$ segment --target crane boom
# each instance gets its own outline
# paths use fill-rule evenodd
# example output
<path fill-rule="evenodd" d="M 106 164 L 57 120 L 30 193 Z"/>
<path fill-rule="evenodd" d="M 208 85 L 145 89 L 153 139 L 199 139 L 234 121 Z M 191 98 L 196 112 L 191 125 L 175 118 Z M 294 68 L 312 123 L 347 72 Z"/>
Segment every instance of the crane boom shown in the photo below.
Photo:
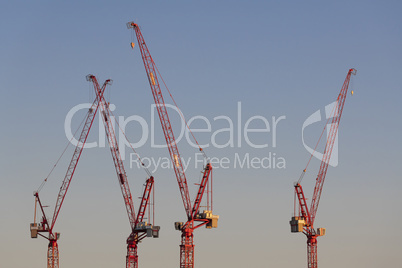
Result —
<path fill-rule="evenodd" d="M 126 172 L 121 157 L 119 148 L 114 129 L 110 120 L 110 111 L 107 103 L 101 94 L 101 90 L 99 87 L 96 77 L 92 75 L 88 75 L 87 78 L 88 81 L 92 81 L 98 98 L 100 98 L 100 104 L 101 108 L 102 120 L 104 124 L 106 134 L 116 171 L 124 201 L 132 231 L 135 227 L 135 211 L 131 193 L 127 178 Z"/>
<path fill-rule="evenodd" d="M 186 177 L 182 162 L 173 131 L 160 86 L 156 72 L 156 66 L 148 49 L 138 25 L 134 23 L 128 23 L 127 26 L 134 29 L 136 34 L 142 57 L 148 79 L 159 116 L 169 152 L 176 176 L 185 209 L 189 220 L 191 217 L 191 202 Z"/>
<path fill-rule="evenodd" d="M 53 228 L 55 224 L 68 189 L 72 179 L 85 144 L 90 130 L 92 126 L 96 113 L 98 109 L 98 103 L 100 100 L 99 96 L 103 96 L 104 91 L 106 87 L 110 80 L 106 80 L 99 92 L 100 94 L 96 98 L 88 112 L 85 123 L 77 143 L 76 147 L 69 165 L 57 198 L 54 212 L 49 232 L 52 233 Z"/>
<path fill-rule="evenodd" d="M 316 184 L 314 189 L 312 201 L 310 207 L 310 215 L 311 225 L 313 225 L 318 208 L 319 203 L 324 183 L 333 149 L 335 141 L 336 136 L 338 132 L 339 123 L 341 118 L 346 98 L 351 75 L 356 73 L 356 69 L 350 69 L 344 82 L 341 90 L 337 98 L 336 104 L 334 108 L 334 112 L 330 129 L 327 139 L 327 142 L 325 147 L 324 152 L 319 171 L 317 177 Z"/>

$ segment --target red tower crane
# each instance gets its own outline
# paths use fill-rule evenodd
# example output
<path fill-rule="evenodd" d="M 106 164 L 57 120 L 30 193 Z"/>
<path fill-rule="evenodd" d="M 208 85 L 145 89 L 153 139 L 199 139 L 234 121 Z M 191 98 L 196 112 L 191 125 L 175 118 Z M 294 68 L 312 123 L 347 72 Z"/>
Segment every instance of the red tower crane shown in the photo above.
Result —
<path fill-rule="evenodd" d="M 137 38 L 146 72 L 158 113 L 161 124 L 176 177 L 187 217 L 187 223 L 179 222 L 175 222 L 175 228 L 181 231 L 180 260 L 180 268 L 194 268 L 194 253 L 193 232 L 195 229 L 205 225 L 208 228 L 216 228 L 219 216 L 212 214 L 212 203 L 211 210 L 204 210 L 201 214 L 199 210 L 201 202 L 206 188 L 208 188 L 209 177 L 212 176 L 212 166 L 208 161 L 203 171 L 203 175 L 194 204 L 191 202 L 185 173 L 168 114 L 160 86 L 158 78 L 156 65 L 152 58 L 138 25 L 132 21 L 127 24 L 128 29 L 133 28 Z M 132 49 L 135 43 L 131 43 Z"/>
<path fill-rule="evenodd" d="M 38 234 L 43 237 L 49 240 L 47 259 L 47 268 L 59 268 L 59 253 L 57 241 L 60 234 L 53 231 L 56 222 L 62 205 L 68 190 L 75 171 L 82 152 L 99 106 L 98 105 L 100 99 L 103 95 L 106 85 L 110 84 L 112 80 L 106 80 L 102 87 L 99 90 L 99 94 L 88 111 L 82 131 L 79 138 L 74 152 L 58 194 L 52 220 L 50 223 L 45 214 L 44 207 L 41 202 L 39 196 L 39 191 L 34 192 L 35 200 L 35 212 L 34 223 L 30 223 L 31 237 L 33 238 L 37 238 Z M 36 209 L 38 203 L 42 214 L 40 223 L 36 223 Z M 42 233 L 48 233 L 48 237 L 41 234 Z"/>
<path fill-rule="evenodd" d="M 307 237 L 307 246 L 308 268 L 317 268 L 317 237 L 325 235 L 325 228 L 314 229 L 314 223 L 324 183 L 335 141 L 346 98 L 350 80 L 352 74 L 356 75 L 356 69 L 349 69 L 341 90 L 339 94 L 331 115 L 328 120 L 332 118 L 331 126 L 328 132 L 327 139 L 322 159 L 317 177 L 310 208 L 308 208 L 304 192 L 300 183 L 306 171 L 307 166 L 303 171 L 299 179 L 295 184 L 295 210 L 294 216 L 290 222 L 291 228 L 291 232 L 303 232 Z M 313 155 L 312 154 L 307 165 L 308 166 Z M 296 201 L 297 196 L 298 205 Z"/>
<path fill-rule="evenodd" d="M 153 237 L 157 238 L 159 235 L 159 226 L 154 226 L 143 221 L 146 210 L 150 200 L 150 196 L 153 189 L 154 178 L 148 172 L 150 176 L 146 181 L 138 213 L 136 218 L 132 197 L 128 183 L 126 174 L 120 154 L 117 141 L 113 127 L 110 121 L 110 111 L 109 106 L 103 95 L 107 84 L 111 84 L 112 80 L 108 80 L 100 87 L 95 76 L 87 75 L 87 80 L 93 82 L 94 87 L 97 97 L 88 112 L 83 129 L 59 193 L 53 218 L 51 225 L 45 214 L 44 208 L 39 197 L 39 191 L 34 193 L 35 199 L 35 212 L 34 223 L 31 224 L 31 237 L 35 239 L 39 235 L 49 240 L 47 268 L 59 268 L 59 254 L 57 242 L 60 233 L 53 233 L 53 228 L 76 168 L 90 130 L 99 106 L 101 107 L 102 119 L 103 120 L 118 178 L 129 219 L 132 231 L 127 241 L 127 247 L 126 268 L 138 268 L 137 244 L 146 237 Z M 36 222 L 36 207 L 38 203 L 42 214 L 41 221 L 38 225 Z M 49 232 L 49 237 L 42 235 L 41 232 Z"/>
<path fill-rule="evenodd" d="M 111 112 L 108 104 L 103 96 L 95 75 L 88 75 L 87 80 L 92 82 L 97 96 L 100 100 L 100 103 L 102 118 L 105 128 L 107 138 L 111 152 L 117 175 L 122 193 L 128 216 L 131 228 L 131 233 L 127 240 L 127 245 L 126 268 L 138 268 L 138 258 L 137 249 L 138 243 L 146 237 L 151 237 L 158 238 L 160 226 L 154 226 L 150 223 L 143 222 L 146 210 L 150 200 L 150 196 L 153 189 L 154 179 L 149 173 L 150 177 L 146 181 L 144 190 L 138 212 L 136 217 L 136 215 L 130 189 L 128 182 L 126 173 L 121 156 L 118 144 L 113 126 L 111 122 Z"/>

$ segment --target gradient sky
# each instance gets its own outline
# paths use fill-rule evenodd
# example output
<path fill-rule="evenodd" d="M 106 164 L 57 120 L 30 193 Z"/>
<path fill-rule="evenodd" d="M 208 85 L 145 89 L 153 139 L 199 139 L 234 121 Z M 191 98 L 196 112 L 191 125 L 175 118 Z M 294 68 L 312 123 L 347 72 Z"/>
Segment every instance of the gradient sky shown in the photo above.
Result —
<path fill-rule="evenodd" d="M 138 48 L 131 49 L 132 32 L 126 29 L 125 23 L 133 20 L 139 24 L 154 60 L 186 117 L 205 116 L 212 124 L 212 133 L 197 133 L 200 143 L 209 143 L 213 132 L 229 126 L 214 117 L 225 115 L 234 121 L 234 147 L 206 148 L 209 157 L 229 157 L 232 167 L 214 169 L 214 213 L 220 215 L 219 228 L 212 230 L 200 229 L 195 232 L 195 267 L 306 267 L 306 237 L 290 233 L 289 221 L 293 210 L 293 182 L 297 180 L 309 157 L 302 143 L 302 124 L 310 115 L 336 99 L 349 68 L 358 69 L 351 86 L 356 94 L 348 95 L 339 131 L 339 166 L 329 168 L 315 226 L 328 228 L 326 236 L 318 239 L 319 267 L 333 268 L 343 266 L 361 268 L 396 267 L 401 263 L 402 217 L 400 206 L 402 202 L 400 172 L 402 93 L 402 3 L 398 1 L 234 1 L 3 1 L 0 11 L 1 50 L 0 59 L 2 142 L 0 177 L 0 267 L 21 268 L 42 268 L 46 266 L 46 239 L 30 239 L 29 224 L 33 219 L 34 199 L 32 195 L 54 164 L 68 141 L 65 134 L 64 121 L 69 110 L 78 104 L 91 102 L 94 96 L 85 76 L 91 72 L 102 82 L 109 77 L 115 81 L 106 95 L 116 107 L 115 114 L 126 118 L 133 115 L 142 116 L 150 127 L 152 98 Z M 109 150 L 104 148 L 85 149 L 54 230 L 60 232 L 60 267 L 125 267 L 126 240 L 130 230 Z M 184 221 L 184 213 L 173 170 L 159 169 L 154 174 L 156 181 L 156 222 L 161 228 L 160 239 L 146 239 L 139 246 L 140 267 L 178 267 L 180 233 L 174 230 L 173 221 Z M 251 116 L 262 116 L 272 123 L 272 118 L 287 117 L 277 124 L 275 148 L 272 133 L 250 133 L 250 139 L 257 144 L 268 143 L 269 147 L 259 149 L 250 147 L 242 134 L 239 147 L 237 131 Z M 73 149 L 71 146 L 41 193 L 42 201 L 52 209 Z M 252 157 L 276 156 L 286 159 L 286 168 L 233 168 L 235 154 L 242 156 L 248 153 Z M 139 196 L 146 173 L 130 166 L 129 151 L 126 147 L 125 163 L 134 197 Z M 307 196 L 311 196 L 319 162 L 314 158 L 303 183 Z M 169 157 L 166 148 L 152 148 L 149 137 L 146 144 L 137 149 L 145 157 Z M 313 147 L 324 125 L 323 121 L 305 130 L 306 142 Z M 136 142 L 142 136 L 140 125 L 133 123 L 127 126 L 127 134 Z M 184 157 L 193 157 L 197 151 L 184 140 L 178 143 Z M 196 183 L 201 167 L 188 169 L 189 185 Z M 99 141 L 98 119 L 88 140 Z M 160 126 L 157 120 L 155 128 L 157 143 L 163 143 Z M 77 127 L 83 116 L 82 111 L 74 117 L 73 126 Z M 241 102 L 242 124 L 238 125 L 238 102 Z M 223 144 L 229 138 L 223 134 L 217 140 Z M 262 128 L 262 121 L 254 121 L 253 128 Z M 205 128 L 199 120 L 192 127 Z M 177 127 L 177 117 L 173 116 L 173 123 Z"/>

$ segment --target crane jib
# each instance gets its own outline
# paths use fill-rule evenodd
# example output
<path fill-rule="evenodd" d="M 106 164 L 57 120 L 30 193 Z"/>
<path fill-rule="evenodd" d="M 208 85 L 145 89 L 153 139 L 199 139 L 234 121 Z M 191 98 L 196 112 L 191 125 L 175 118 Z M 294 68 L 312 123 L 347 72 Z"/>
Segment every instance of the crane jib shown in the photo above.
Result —
<path fill-rule="evenodd" d="M 134 204 L 132 199 L 132 195 L 130 189 L 127 179 L 126 173 L 120 153 L 118 144 L 114 129 L 112 124 L 109 119 L 111 118 L 110 114 L 110 110 L 109 106 L 104 97 L 100 95 L 100 90 L 95 79 L 94 75 L 92 81 L 94 84 L 95 93 L 99 96 L 101 109 L 103 115 L 102 119 L 104 124 L 106 134 L 115 167 L 121 190 L 123 196 L 123 200 L 125 205 L 131 227 L 134 229 L 136 216 L 135 213 Z"/>
<path fill-rule="evenodd" d="M 160 120 L 170 156 L 174 169 L 186 213 L 189 219 L 191 216 L 191 202 L 186 178 L 174 135 L 167 110 L 165 104 L 156 72 L 155 64 L 150 54 L 139 28 L 136 24 L 132 24 L 136 34 L 142 57 L 149 82 Z"/>
<path fill-rule="evenodd" d="M 304 175 L 307 168 L 303 170 L 303 172 L 299 180 L 295 185 L 295 214 L 290 222 L 291 228 L 291 232 L 303 232 L 307 237 L 307 260 L 309 268 L 317 268 L 317 237 L 325 235 L 325 228 L 317 228 L 317 231 L 313 227 L 325 179 L 328 169 L 338 130 L 346 98 L 351 76 L 356 74 L 356 69 L 349 69 L 348 73 L 342 87 L 337 99 L 336 104 L 327 122 L 332 118 L 329 131 L 328 129 L 327 139 L 318 173 L 311 203 L 309 210 L 307 207 L 306 200 L 300 182 Z M 299 208 L 299 216 L 297 216 L 297 204 Z M 307 165 L 309 165 L 312 155 L 311 155 Z M 296 202 L 296 196 L 299 202 Z M 353 90 L 351 92 L 353 96 Z"/>
<path fill-rule="evenodd" d="M 52 231 L 55 224 L 62 205 L 70 184 L 72 179 L 83 149 L 87 139 L 95 117 L 97 111 L 99 106 L 98 103 L 103 95 L 106 87 L 107 83 L 105 82 L 100 91 L 88 112 L 82 131 L 78 140 L 77 145 L 74 152 L 65 176 L 57 198 L 54 212 L 51 225 L 49 230 Z"/>

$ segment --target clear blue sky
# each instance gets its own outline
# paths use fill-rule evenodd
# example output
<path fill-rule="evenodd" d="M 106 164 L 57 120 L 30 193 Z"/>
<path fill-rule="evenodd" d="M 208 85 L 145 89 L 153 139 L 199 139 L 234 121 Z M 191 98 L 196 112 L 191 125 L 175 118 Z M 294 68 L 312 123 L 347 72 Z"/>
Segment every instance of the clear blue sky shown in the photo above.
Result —
<path fill-rule="evenodd" d="M 115 114 L 126 118 L 133 115 L 141 116 L 150 127 L 152 99 L 138 48 L 130 49 L 131 33 L 124 24 L 132 20 L 138 23 L 158 67 L 186 117 L 203 116 L 211 123 L 211 132 L 196 133 L 202 143 L 210 143 L 214 132 L 228 127 L 227 121 L 215 119 L 225 115 L 234 122 L 234 145 L 223 148 L 212 146 L 206 149 L 209 156 L 228 157 L 231 162 L 228 169 L 216 168 L 214 174 L 214 212 L 221 216 L 218 229 L 195 231 L 196 267 L 306 267 L 305 238 L 302 234 L 292 234 L 288 225 L 293 207 L 293 182 L 297 180 L 309 157 L 302 143 L 302 124 L 311 114 L 335 100 L 349 68 L 357 68 L 357 74 L 352 83 L 355 94 L 347 98 L 339 133 L 339 166 L 329 168 L 315 227 L 327 227 L 327 235 L 318 240 L 319 266 L 333 268 L 341 266 L 360 267 L 398 266 L 402 262 L 400 242 L 402 238 L 400 205 L 402 201 L 400 175 L 402 74 L 402 3 L 396 1 L 246 1 L 3 1 L 0 13 L 1 50 L 0 59 L 2 141 L 0 177 L 0 267 L 45 267 L 47 243 L 44 239 L 30 239 L 29 224 L 33 219 L 34 199 L 32 195 L 54 164 L 67 142 L 63 123 L 69 110 L 78 104 L 92 102 L 93 94 L 85 76 L 91 72 L 102 82 L 109 77 L 115 81 L 107 95 L 116 106 Z M 60 232 L 61 267 L 123 267 L 125 262 L 125 242 L 130 230 L 108 147 L 85 150 L 55 228 Z M 184 212 L 172 170 L 159 169 L 155 171 L 157 198 L 157 224 L 162 226 L 160 239 L 146 239 L 139 247 L 140 267 L 178 267 L 180 235 L 173 227 L 173 221 L 184 221 Z M 267 119 L 272 128 L 272 117 L 286 116 L 276 128 L 276 147 L 273 143 L 273 131 L 248 134 L 254 144 L 268 144 L 267 148 L 252 148 L 242 134 L 238 143 L 238 128 L 244 129 L 247 119 L 257 115 Z M 287 165 L 283 169 L 234 167 L 235 156 L 267 157 L 271 154 L 285 159 Z M 41 193 L 46 204 L 53 208 L 57 193 L 72 153 L 70 149 Z M 131 166 L 127 147 L 125 163 L 135 197 L 139 195 L 145 173 Z M 168 157 L 166 149 L 152 148 L 149 136 L 146 144 L 137 149 L 144 157 Z M 311 195 L 319 161 L 314 159 L 304 181 L 307 195 Z M 319 123 L 305 130 L 306 142 L 312 147 L 324 125 Z M 143 133 L 139 124 L 133 123 L 127 125 L 127 134 L 136 142 Z M 184 157 L 194 159 L 195 150 L 184 140 L 179 143 Z M 192 165 L 188 170 L 190 186 L 197 180 L 199 169 Z M 223 144 L 230 138 L 227 132 L 216 135 L 217 143 Z M 90 141 L 98 141 L 99 126 L 96 121 Z M 155 130 L 158 144 L 163 142 L 158 121 Z M 248 127 L 262 129 L 262 120 L 254 120 Z M 241 102 L 242 123 L 238 125 L 238 102 Z M 72 123 L 76 127 L 84 114 L 79 112 Z M 194 121 L 193 128 L 205 128 L 205 123 Z"/>

